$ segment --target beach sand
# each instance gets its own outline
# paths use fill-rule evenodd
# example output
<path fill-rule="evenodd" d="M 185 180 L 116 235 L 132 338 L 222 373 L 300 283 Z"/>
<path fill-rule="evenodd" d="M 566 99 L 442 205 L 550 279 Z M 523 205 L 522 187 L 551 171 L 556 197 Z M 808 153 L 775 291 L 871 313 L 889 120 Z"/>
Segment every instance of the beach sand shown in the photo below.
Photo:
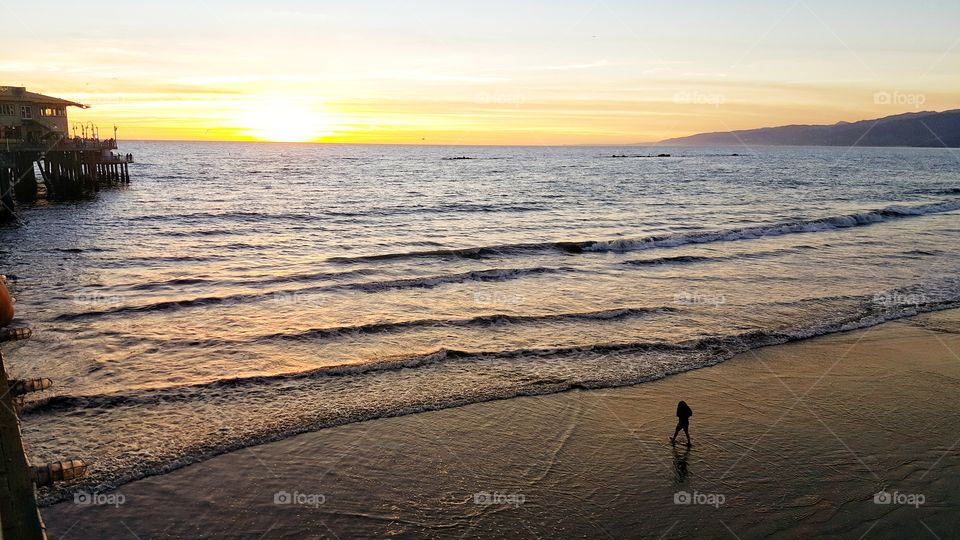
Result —
<path fill-rule="evenodd" d="M 960 409 L 960 309 L 745 353 L 722 364 L 631 387 L 519 398 L 335 427 L 231 453 L 164 475 L 137 481 L 98 498 L 99 504 L 61 503 L 43 510 L 51 538 L 307 538 L 432 537 L 733 538 L 838 536 L 846 538 L 957 537 L 959 519 L 953 510 L 960 504 Z M 676 423 L 674 412 L 680 398 L 692 405 L 693 448 L 666 442 Z M 874 495 L 885 489 L 894 503 L 876 504 Z"/>

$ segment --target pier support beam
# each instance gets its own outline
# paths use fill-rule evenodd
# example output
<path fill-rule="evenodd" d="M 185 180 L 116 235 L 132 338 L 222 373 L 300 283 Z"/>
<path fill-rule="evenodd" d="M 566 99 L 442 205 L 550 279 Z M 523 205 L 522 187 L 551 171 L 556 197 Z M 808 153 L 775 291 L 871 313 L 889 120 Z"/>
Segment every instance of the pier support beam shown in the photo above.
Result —
<path fill-rule="evenodd" d="M 21 437 L 19 420 L 16 414 L 7 376 L 3 363 L 3 356 L 0 352 L 0 412 L 0 527 L 0 537 L 12 539 L 37 540 L 46 539 L 44 526 L 37 508 L 32 473 L 26 458 Z"/>
<path fill-rule="evenodd" d="M 12 180 L 12 169 L 0 160 L 0 222 L 9 221 L 14 218 L 14 204 Z"/>
<path fill-rule="evenodd" d="M 22 152 L 17 154 L 14 176 L 14 195 L 17 200 L 23 202 L 31 202 L 37 199 L 37 180 L 34 168 L 35 155 L 31 153 Z"/>

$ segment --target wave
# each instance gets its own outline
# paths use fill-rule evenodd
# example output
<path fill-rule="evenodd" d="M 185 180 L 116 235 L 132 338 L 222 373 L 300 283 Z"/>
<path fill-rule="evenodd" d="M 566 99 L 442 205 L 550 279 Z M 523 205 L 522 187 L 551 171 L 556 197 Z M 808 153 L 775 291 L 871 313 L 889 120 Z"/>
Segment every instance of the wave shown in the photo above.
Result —
<path fill-rule="evenodd" d="M 426 328 L 459 328 L 486 327 L 498 325 L 548 324 L 576 321 L 615 321 L 654 315 L 673 313 L 680 311 L 676 306 L 658 306 L 656 307 L 627 307 L 593 311 L 534 315 L 515 315 L 498 313 L 458 319 L 420 319 L 313 328 L 295 332 L 280 332 L 256 335 L 240 339 L 188 339 L 141 337 L 136 340 L 167 347 L 174 346 L 195 347 L 201 345 L 206 347 L 213 346 L 247 345 L 255 343 L 333 339 L 343 336 L 372 335 L 393 333 Z M 122 336 L 127 339 L 132 339 L 120 332 L 101 331 L 101 335 L 113 335 Z"/>
<path fill-rule="evenodd" d="M 675 256 L 646 259 L 632 260 L 624 261 L 625 264 L 640 266 L 664 265 L 677 264 L 683 264 L 703 262 L 713 262 L 726 260 L 734 257 L 694 256 L 686 255 L 684 256 Z"/>
<path fill-rule="evenodd" d="M 289 221 L 299 221 L 312 219 L 316 216 L 305 213 L 271 213 L 251 211 L 231 211 L 229 212 L 198 212 L 186 213 L 146 214 L 128 218 L 127 222 L 170 222 L 179 224 L 200 221 L 222 222 L 227 221 L 239 221 L 253 223 L 284 220 Z"/>
<path fill-rule="evenodd" d="M 388 280 L 336 284 L 316 287 L 275 291 L 268 293 L 247 293 L 217 296 L 196 297 L 187 299 L 165 301 L 133 306 L 123 305 L 97 310 L 61 314 L 53 318 L 54 321 L 71 321 L 111 315 L 158 312 L 197 307 L 219 305 L 269 299 L 281 304 L 308 304 L 312 302 L 303 295 L 325 292 L 350 291 L 370 293 L 393 289 L 432 288 L 447 284 L 471 282 L 505 281 L 538 274 L 548 274 L 577 271 L 570 267 L 532 267 L 530 268 L 499 268 L 429 276 Z"/>
<path fill-rule="evenodd" d="M 21 413 L 32 422 L 42 422 L 41 415 L 94 416 L 103 419 L 117 408 L 117 420 L 174 403 L 183 403 L 193 411 L 197 402 L 221 405 L 267 399 L 308 408 L 281 421 L 282 415 L 243 430 L 220 432 L 215 439 L 200 438 L 196 443 L 165 454 L 161 451 L 146 464 L 140 459 L 110 468 L 98 469 L 78 482 L 41 491 L 41 504 L 48 505 L 71 497 L 74 490 L 95 488 L 98 492 L 149 476 L 166 473 L 224 453 L 291 437 L 297 434 L 361 421 L 411 414 L 521 396 L 550 394 L 576 389 L 610 388 L 637 384 L 712 365 L 749 350 L 827 334 L 863 328 L 928 311 L 960 307 L 960 297 L 883 310 L 865 298 L 866 312 L 837 320 L 768 331 L 760 330 L 675 343 L 663 342 L 598 343 L 574 347 L 480 351 L 442 349 L 405 357 L 379 358 L 366 363 L 323 367 L 303 372 L 254 377 L 240 377 L 187 386 L 83 396 L 62 395 L 26 403 Z M 455 392 L 427 393 L 419 397 L 400 392 L 392 399 L 342 407 L 333 399 L 341 392 L 352 395 L 367 382 L 375 387 L 394 382 L 422 387 L 429 384 L 433 368 L 444 370 L 438 373 L 496 373 L 497 365 L 506 379 L 486 378 L 495 384 L 459 387 Z M 569 368 L 544 372 L 521 369 L 531 364 L 548 365 L 558 361 Z M 223 411 L 215 408 L 207 413 L 222 421 Z M 249 424 L 250 418 L 235 415 L 232 420 Z M 153 441 L 158 450 L 166 447 L 160 439 Z M 268 412 L 261 406 L 257 414 Z"/>
<path fill-rule="evenodd" d="M 482 213 L 518 212 L 533 212 L 549 210 L 546 206 L 535 204 L 487 204 L 458 203 L 433 206 L 386 207 L 353 211 L 342 211 L 326 210 L 322 213 L 329 216 L 346 217 L 367 217 L 372 218 L 376 217 L 397 216 L 417 214 Z"/>
<path fill-rule="evenodd" d="M 729 357 L 752 349 L 862 328 L 923 313 L 960 307 L 960 297 L 930 301 L 918 301 L 911 305 L 883 306 L 873 297 L 858 297 L 866 308 L 862 313 L 840 320 L 776 330 L 756 330 L 730 335 L 708 337 L 680 342 L 656 341 L 624 342 L 600 342 L 574 346 L 496 350 L 466 350 L 447 348 L 409 355 L 377 358 L 362 362 L 325 366 L 298 372 L 228 378 L 188 385 L 108 394 L 79 396 L 61 395 L 28 402 L 21 408 L 24 415 L 76 409 L 104 408 L 171 401 L 188 401 L 196 398 L 198 390 L 246 386 L 259 387 L 273 383 L 332 377 L 359 376 L 372 373 L 424 367 L 450 361 L 474 362 L 490 359 L 507 359 L 568 357 L 579 354 L 605 355 L 656 352 L 707 352 Z M 646 314 L 665 308 L 637 309 L 621 309 L 565 315 L 571 318 L 607 319 L 629 316 L 633 310 L 638 314 Z M 623 385 L 636 383 L 624 380 Z"/>
<path fill-rule="evenodd" d="M 720 256 L 701 256 L 689 255 L 658 257 L 654 258 L 629 260 L 623 261 L 623 264 L 638 266 L 677 265 L 708 262 L 717 262 L 746 259 L 758 259 L 777 256 L 787 254 L 794 254 L 806 249 L 817 249 L 810 246 L 800 246 L 792 248 L 785 248 Z"/>
<path fill-rule="evenodd" d="M 811 233 L 869 225 L 898 219 L 960 210 L 960 201 L 947 201 L 916 206 L 893 206 L 860 213 L 812 219 L 807 219 L 731 229 L 649 236 L 641 238 L 598 241 L 566 241 L 507 244 L 466 248 L 419 251 L 328 258 L 326 262 L 346 264 L 406 259 L 429 258 L 451 259 L 456 258 L 478 259 L 498 256 L 548 252 L 552 251 L 570 254 L 579 254 L 595 252 L 622 252 L 639 251 L 656 248 L 671 248 L 685 245 L 735 241 L 793 234 Z"/>
<path fill-rule="evenodd" d="M 281 332 L 257 336 L 243 341 L 243 343 L 269 341 L 293 341 L 332 338 L 346 335 L 390 333 L 413 329 L 436 327 L 450 327 L 459 328 L 480 327 L 505 324 L 532 324 L 555 323 L 574 321 L 612 321 L 652 315 L 677 312 L 677 308 L 669 306 L 660 306 L 647 308 L 629 307 L 595 311 L 534 315 L 491 314 L 459 319 L 417 319 L 405 321 L 384 322 L 330 327 L 315 328 L 293 333 Z M 169 344 L 169 340 L 164 341 Z"/>
<path fill-rule="evenodd" d="M 949 187 L 945 188 L 941 187 L 929 187 L 931 188 L 919 189 L 914 190 L 910 193 L 924 195 L 960 195 L 960 187 Z"/>
<path fill-rule="evenodd" d="M 367 269 L 355 269 L 341 272 L 310 272 L 273 276 L 260 276 L 248 279 L 227 280 L 204 277 L 174 278 L 163 281 L 157 281 L 137 284 L 127 287 L 131 290 L 148 291 L 180 286 L 204 284 L 215 284 L 221 286 L 261 286 L 267 284 L 275 284 L 305 282 L 323 280 L 333 280 L 351 277 L 360 277 L 372 275 L 375 271 Z"/>

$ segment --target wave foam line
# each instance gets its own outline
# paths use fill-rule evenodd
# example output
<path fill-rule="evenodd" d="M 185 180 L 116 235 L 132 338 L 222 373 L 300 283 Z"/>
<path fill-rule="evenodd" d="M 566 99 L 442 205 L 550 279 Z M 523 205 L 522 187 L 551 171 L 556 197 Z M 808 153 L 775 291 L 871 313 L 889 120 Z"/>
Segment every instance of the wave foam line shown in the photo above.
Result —
<path fill-rule="evenodd" d="M 595 343 L 576 346 L 480 351 L 440 348 L 434 351 L 406 356 L 397 356 L 374 359 L 366 362 L 326 366 L 300 372 L 228 378 L 207 382 L 166 388 L 83 396 L 60 395 L 26 403 L 21 410 L 24 415 L 66 410 L 104 408 L 150 404 L 171 401 L 191 401 L 197 399 L 200 392 L 234 387 L 259 387 L 268 384 L 333 377 L 361 376 L 373 373 L 425 367 L 449 361 L 476 362 L 493 359 L 507 359 L 568 357 L 580 354 L 609 355 L 615 354 L 662 353 L 709 353 L 727 358 L 752 349 L 800 340 L 822 335 L 859 329 L 922 313 L 960 307 L 960 299 L 952 299 L 923 303 L 899 309 L 874 310 L 842 321 L 796 327 L 777 331 L 758 330 L 725 336 L 710 337 L 676 343 L 656 341 L 617 343 Z M 622 383 L 634 384 L 640 381 Z"/>
<path fill-rule="evenodd" d="M 385 333 L 417 328 L 438 327 L 460 327 L 464 328 L 489 326 L 503 324 L 530 324 L 575 321 L 612 321 L 654 314 L 674 312 L 678 309 L 668 306 L 661 306 L 653 308 L 634 308 L 630 307 L 584 312 L 532 315 L 491 314 L 461 319 L 418 319 L 406 321 L 374 323 L 334 327 L 315 328 L 292 334 L 288 333 L 279 333 L 260 336 L 255 340 L 296 340 L 334 337 L 344 335 Z"/>
<path fill-rule="evenodd" d="M 594 252 L 622 252 L 639 251 L 656 248 L 671 248 L 685 245 L 735 241 L 793 234 L 811 233 L 869 225 L 905 218 L 960 210 L 960 201 L 948 201 L 916 206 L 891 206 L 881 209 L 853 214 L 813 219 L 809 219 L 714 231 L 649 236 L 644 238 L 595 241 L 567 241 L 507 244 L 467 248 L 404 252 L 327 258 L 327 262 L 344 264 L 422 258 L 458 258 L 477 259 L 507 255 L 516 255 L 554 251 L 570 254 L 578 254 Z"/>
<path fill-rule="evenodd" d="M 351 291 L 370 293 L 394 289 L 431 288 L 454 283 L 504 281 L 521 278 L 530 275 L 559 273 L 576 271 L 570 267 L 532 267 L 530 268 L 508 269 L 500 268 L 402 279 L 335 284 L 331 285 L 298 289 L 276 291 L 269 293 L 255 293 L 200 297 L 180 300 L 156 302 L 142 305 L 123 305 L 97 310 L 61 314 L 52 319 L 56 321 L 71 321 L 118 314 L 150 313 L 205 306 L 220 305 L 272 298 L 279 303 L 292 303 L 300 301 L 300 295 L 324 292 Z"/>

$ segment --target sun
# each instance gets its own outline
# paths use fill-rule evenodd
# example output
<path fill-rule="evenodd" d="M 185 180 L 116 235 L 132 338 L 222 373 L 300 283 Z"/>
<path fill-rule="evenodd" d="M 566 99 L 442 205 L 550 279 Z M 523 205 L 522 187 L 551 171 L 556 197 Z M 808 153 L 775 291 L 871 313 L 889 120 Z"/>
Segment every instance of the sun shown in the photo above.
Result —
<path fill-rule="evenodd" d="M 295 97 L 279 96 L 270 96 L 257 99 L 240 121 L 242 129 L 250 136 L 260 141 L 283 142 L 315 142 L 326 136 L 333 135 L 333 120 L 316 105 Z"/>

